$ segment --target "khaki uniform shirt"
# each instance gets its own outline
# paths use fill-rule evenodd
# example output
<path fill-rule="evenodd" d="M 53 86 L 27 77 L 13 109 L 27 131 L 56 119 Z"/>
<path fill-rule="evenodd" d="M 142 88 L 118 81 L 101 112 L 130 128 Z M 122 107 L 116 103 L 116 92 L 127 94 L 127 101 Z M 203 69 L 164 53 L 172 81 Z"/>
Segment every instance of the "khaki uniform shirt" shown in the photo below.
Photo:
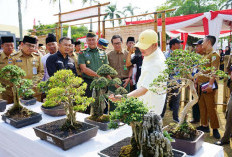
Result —
<path fill-rule="evenodd" d="M 128 53 L 128 51 L 124 50 L 124 51 L 119 53 L 113 50 L 114 51 L 112 51 L 107 54 L 109 63 L 109 65 L 115 69 L 118 73 L 119 74 L 115 77 L 122 78 L 120 79 L 129 77 L 129 70 L 126 66 L 126 61 Z"/>
<path fill-rule="evenodd" d="M 78 64 L 78 55 L 74 52 L 70 55 L 68 56 L 73 59 L 75 64 L 76 69 L 78 76 L 81 76 L 81 72 Z"/>
<path fill-rule="evenodd" d="M 42 66 L 41 56 L 37 53 L 32 53 L 32 54 L 28 56 L 23 54 L 23 53 L 21 50 L 17 53 L 16 53 L 12 56 L 13 64 L 16 65 L 22 69 L 26 72 L 26 74 L 25 78 L 28 79 L 33 79 L 35 75 L 38 78 L 42 78 L 39 80 L 42 80 L 44 72 L 43 65 Z"/>
<path fill-rule="evenodd" d="M 87 49 L 80 52 L 78 56 L 78 64 L 86 64 L 86 67 L 96 72 L 103 64 L 108 64 L 108 61 L 107 56 L 105 52 L 105 51 L 102 50 L 98 48 L 93 49 L 87 48 Z M 84 73 L 82 74 L 83 78 L 92 79 L 94 78 L 91 76 L 89 76 Z"/>
<path fill-rule="evenodd" d="M 205 67 L 215 67 L 215 70 L 218 70 L 219 69 L 220 61 L 220 56 L 215 52 L 211 52 L 213 51 L 209 52 L 205 55 L 204 54 L 204 59 L 208 59 L 209 61 L 210 62 L 206 64 Z M 198 83 L 199 85 L 203 83 L 207 82 L 211 79 L 209 77 L 203 76 L 199 76 L 198 79 Z M 210 72 L 208 71 L 207 71 L 203 73 L 205 73 L 206 74 Z"/>

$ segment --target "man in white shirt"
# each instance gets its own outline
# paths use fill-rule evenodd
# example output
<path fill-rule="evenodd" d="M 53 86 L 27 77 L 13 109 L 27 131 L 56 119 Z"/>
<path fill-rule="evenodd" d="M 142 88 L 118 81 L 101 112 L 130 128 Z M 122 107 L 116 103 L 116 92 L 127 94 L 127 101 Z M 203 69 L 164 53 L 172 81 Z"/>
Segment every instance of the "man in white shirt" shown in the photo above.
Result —
<path fill-rule="evenodd" d="M 46 39 L 46 49 L 47 49 L 49 53 L 48 53 L 42 57 L 42 63 L 44 67 L 44 76 L 42 80 L 43 81 L 45 81 L 49 79 L 49 76 L 47 71 L 46 62 L 47 58 L 52 54 L 56 53 L 58 50 L 58 48 L 56 38 L 53 34 L 48 34 L 47 38 Z"/>
<path fill-rule="evenodd" d="M 141 74 L 137 84 L 137 89 L 127 94 L 127 97 L 135 97 L 140 99 L 141 100 L 148 106 L 149 110 L 153 110 L 155 113 L 160 115 L 162 112 L 166 97 L 166 94 L 159 95 L 154 93 L 150 90 L 150 85 L 156 77 L 157 78 L 166 68 L 165 60 L 166 60 L 164 55 L 160 49 L 158 49 L 158 37 L 156 32 L 152 30 L 148 29 L 141 33 L 139 37 L 139 42 L 134 46 L 139 48 L 141 52 L 144 57 L 141 72 Z M 123 96 L 119 95 L 109 95 L 111 96 L 109 98 L 113 101 L 118 101 Z"/>

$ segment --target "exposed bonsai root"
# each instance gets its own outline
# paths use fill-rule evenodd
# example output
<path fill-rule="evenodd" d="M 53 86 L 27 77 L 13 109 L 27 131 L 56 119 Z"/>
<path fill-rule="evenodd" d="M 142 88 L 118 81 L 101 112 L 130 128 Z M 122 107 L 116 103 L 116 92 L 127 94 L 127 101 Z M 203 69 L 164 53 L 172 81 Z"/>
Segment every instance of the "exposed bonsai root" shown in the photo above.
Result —
<path fill-rule="evenodd" d="M 77 122 L 72 125 L 70 121 L 67 119 L 63 125 L 62 124 L 61 130 L 65 131 L 72 130 L 77 130 L 82 127 L 82 124 Z"/>
<path fill-rule="evenodd" d="M 110 119 L 109 115 L 103 115 L 99 117 L 97 116 L 90 116 L 89 119 L 97 122 L 101 122 L 105 123 L 110 121 Z"/>
<path fill-rule="evenodd" d="M 183 121 L 185 122 L 180 125 L 174 124 L 175 123 L 170 124 L 170 126 L 168 130 L 168 131 L 174 139 L 175 138 L 180 139 L 191 140 L 191 141 L 195 140 L 195 139 L 198 135 L 198 133 L 196 129 L 189 123 L 185 121 Z"/>
<path fill-rule="evenodd" d="M 16 105 L 12 106 L 6 113 L 6 117 L 7 116 L 11 117 L 15 115 L 19 115 L 27 117 L 31 115 L 32 113 L 32 112 L 28 110 L 29 109 L 23 107 L 20 105 Z"/>

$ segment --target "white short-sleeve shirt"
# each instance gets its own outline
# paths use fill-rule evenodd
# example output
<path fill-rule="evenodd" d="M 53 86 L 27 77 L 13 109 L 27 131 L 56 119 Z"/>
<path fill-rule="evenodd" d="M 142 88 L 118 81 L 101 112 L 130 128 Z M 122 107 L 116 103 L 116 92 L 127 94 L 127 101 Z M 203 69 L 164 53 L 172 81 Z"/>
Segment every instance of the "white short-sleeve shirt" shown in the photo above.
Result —
<path fill-rule="evenodd" d="M 166 94 L 160 95 L 156 94 L 149 89 L 151 89 L 150 85 L 156 77 L 157 78 L 161 73 L 161 72 L 165 70 L 167 66 L 166 67 L 165 60 L 166 60 L 164 55 L 163 52 L 159 49 L 157 49 L 157 50 L 148 56 L 146 56 L 144 57 L 142 66 L 141 71 L 141 75 L 138 81 L 137 86 L 138 90 L 141 87 L 148 89 L 148 90 L 145 95 L 139 97 L 139 99 L 143 101 L 143 103 L 147 105 L 150 111 L 151 110 L 155 112 L 155 113 L 160 115 L 162 113 L 166 97 Z"/>

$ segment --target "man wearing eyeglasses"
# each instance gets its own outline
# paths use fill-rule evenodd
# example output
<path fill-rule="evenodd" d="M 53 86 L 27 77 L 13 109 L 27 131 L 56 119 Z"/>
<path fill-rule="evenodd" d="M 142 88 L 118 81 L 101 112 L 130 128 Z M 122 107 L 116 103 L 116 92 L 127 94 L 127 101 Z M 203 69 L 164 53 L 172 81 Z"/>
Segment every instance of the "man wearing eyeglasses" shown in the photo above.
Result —
<path fill-rule="evenodd" d="M 116 77 L 120 78 L 122 81 L 122 86 L 127 89 L 128 93 L 130 90 L 130 83 L 129 85 L 130 80 L 129 73 L 130 67 L 127 67 L 126 64 L 126 60 L 128 55 L 128 51 L 124 50 L 123 50 L 122 46 L 123 42 L 122 37 L 118 35 L 114 35 L 111 39 L 111 42 L 114 48 L 115 49 L 107 54 L 108 55 L 109 65 L 115 69 L 118 73 L 118 75 Z M 114 92 L 115 89 L 110 89 Z"/>
<path fill-rule="evenodd" d="M 33 80 L 34 86 L 41 80 L 42 80 L 44 72 L 43 65 L 42 66 L 41 56 L 37 53 L 36 52 L 36 48 L 38 40 L 35 36 L 24 36 L 23 41 L 22 43 L 21 41 L 21 50 L 14 54 L 13 53 L 12 60 L 14 65 L 16 65 L 25 71 L 26 73 L 25 79 L 29 79 Z M 34 90 L 35 92 L 34 97 L 38 98 L 37 99 L 37 101 L 41 101 L 41 94 L 35 87 Z"/>
<path fill-rule="evenodd" d="M 1 46 L 3 50 L 4 51 L 0 53 L 0 71 L 4 66 L 8 65 L 13 64 L 12 61 L 12 55 L 14 51 L 14 40 L 12 36 L 2 36 L 1 39 L 2 43 L 1 41 Z M 7 100 L 7 103 L 13 103 L 13 94 L 11 88 L 12 87 L 7 87 L 5 92 L 2 93 L 1 96 L 2 94 L 2 99 Z M 3 86 L 5 86 L 9 84 L 8 82 L 0 79 L 0 84 L 1 82 Z"/>

